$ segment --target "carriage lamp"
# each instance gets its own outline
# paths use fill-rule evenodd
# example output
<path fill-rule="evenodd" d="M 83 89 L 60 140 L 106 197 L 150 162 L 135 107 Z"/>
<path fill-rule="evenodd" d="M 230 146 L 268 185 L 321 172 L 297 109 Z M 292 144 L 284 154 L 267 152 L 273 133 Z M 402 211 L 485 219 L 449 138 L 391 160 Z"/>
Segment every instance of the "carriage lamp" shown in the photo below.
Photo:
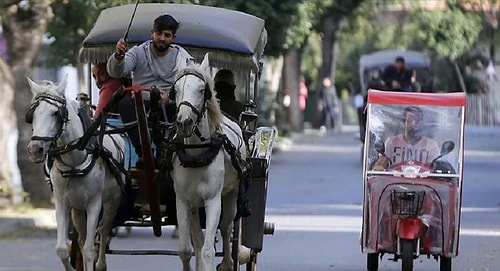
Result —
<path fill-rule="evenodd" d="M 240 122 L 243 132 L 249 134 L 254 134 L 256 130 L 257 124 L 257 119 L 258 115 L 250 109 L 247 109 L 247 110 L 241 113 L 240 116 Z"/>

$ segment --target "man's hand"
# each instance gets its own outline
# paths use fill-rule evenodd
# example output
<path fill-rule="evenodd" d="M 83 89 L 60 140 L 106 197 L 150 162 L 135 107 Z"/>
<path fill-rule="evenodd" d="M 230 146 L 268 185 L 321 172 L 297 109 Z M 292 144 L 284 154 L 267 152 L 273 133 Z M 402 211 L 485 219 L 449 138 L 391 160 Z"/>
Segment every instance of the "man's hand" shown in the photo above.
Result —
<path fill-rule="evenodd" d="M 383 156 L 379 156 L 379 157 L 375 163 L 374 162 L 373 170 L 377 171 L 381 171 L 385 170 L 389 162 L 387 158 Z"/>
<path fill-rule="evenodd" d="M 117 42 L 115 52 L 115 57 L 119 59 L 123 59 L 127 50 L 128 50 L 128 42 L 126 41 L 122 38 Z"/>

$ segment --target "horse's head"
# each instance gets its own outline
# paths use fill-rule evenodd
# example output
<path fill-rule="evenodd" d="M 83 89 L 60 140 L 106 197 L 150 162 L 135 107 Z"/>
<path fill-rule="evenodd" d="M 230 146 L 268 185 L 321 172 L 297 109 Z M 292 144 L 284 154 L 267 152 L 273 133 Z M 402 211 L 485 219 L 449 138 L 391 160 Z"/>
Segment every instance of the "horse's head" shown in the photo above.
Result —
<path fill-rule="evenodd" d="M 177 109 L 176 126 L 178 135 L 183 138 L 190 137 L 199 123 L 204 119 L 207 110 L 211 118 L 209 125 L 209 129 L 213 131 L 215 123 L 220 122 L 220 111 L 216 100 L 212 92 L 213 81 L 208 73 L 209 67 L 208 54 L 206 54 L 204 59 L 200 65 L 193 64 L 179 71 L 177 78 L 169 94 L 170 101 L 175 100 Z"/>
<path fill-rule="evenodd" d="M 33 94 L 33 98 L 30 107 L 25 116 L 25 121 L 32 125 L 32 136 L 27 148 L 28 153 L 31 160 L 36 163 L 43 162 L 50 146 L 54 142 L 59 138 L 62 133 L 64 124 L 68 119 L 68 114 L 64 92 L 67 82 L 67 76 L 58 84 L 46 80 L 40 81 L 34 81 L 27 77 L 27 79 Z"/>

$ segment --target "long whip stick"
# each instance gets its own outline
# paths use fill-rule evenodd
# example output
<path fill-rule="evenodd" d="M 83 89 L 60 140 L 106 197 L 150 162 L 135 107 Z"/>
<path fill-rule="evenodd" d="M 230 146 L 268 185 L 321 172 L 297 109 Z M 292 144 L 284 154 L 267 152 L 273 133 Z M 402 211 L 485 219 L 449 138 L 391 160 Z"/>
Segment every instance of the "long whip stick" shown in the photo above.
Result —
<path fill-rule="evenodd" d="M 137 0 L 137 1 L 135 5 L 134 10 L 132 14 L 131 18 L 129 22 L 129 24 L 123 38 L 126 42 L 127 41 L 130 28 L 131 28 L 131 25 L 135 16 L 136 12 L 139 2 L 139 0 Z"/>

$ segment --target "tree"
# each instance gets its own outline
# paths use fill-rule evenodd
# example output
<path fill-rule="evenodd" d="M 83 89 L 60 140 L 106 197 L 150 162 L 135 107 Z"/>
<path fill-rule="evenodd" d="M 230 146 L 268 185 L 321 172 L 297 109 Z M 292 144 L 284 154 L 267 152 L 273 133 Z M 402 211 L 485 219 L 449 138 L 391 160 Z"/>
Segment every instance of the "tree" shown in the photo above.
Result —
<path fill-rule="evenodd" d="M 456 7 L 451 7 L 443 11 L 428 11 L 424 12 L 421 10 L 416 11 L 412 17 L 412 19 L 416 26 L 416 37 L 422 40 L 427 46 L 432 55 L 440 58 L 449 60 L 453 66 L 459 79 L 461 90 L 465 92 L 466 88 L 458 63 L 458 59 L 472 48 L 476 41 L 481 28 L 481 23 L 480 18 L 477 14 L 465 11 Z"/>
<path fill-rule="evenodd" d="M 50 197 L 51 193 L 48 187 L 43 180 L 45 179 L 41 166 L 34 166 L 27 156 L 25 147 L 30 140 L 31 132 L 30 127 L 24 123 L 24 114 L 29 105 L 30 98 L 32 95 L 28 87 L 26 76 L 31 76 L 35 61 L 42 44 L 42 38 L 53 15 L 51 9 L 49 0 L 33 0 L 29 1 L 3 1 L 2 25 L 8 48 L 8 59 L 7 63 L 13 76 L 13 80 L 2 81 L 2 90 L 6 92 L 4 97 L 8 98 L 9 88 L 15 89 L 14 93 L 13 106 L 15 110 L 15 116 L 9 113 L 12 107 L 8 106 L 2 106 L 3 115 L 8 117 L 1 122 L 10 122 L 12 125 L 7 125 L 10 130 L 6 130 L 7 135 L 17 126 L 19 133 L 19 140 L 17 150 L 19 168 L 20 166 L 23 185 L 24 189 L 29 193 L 32 203 L 37 206 L 51 206 Z M 8 73 L 4 67 L 0 72 L 3 78 L 10 78 Z M 3 133 L 1 143 L 5 143 L 4 135 Z"/>

